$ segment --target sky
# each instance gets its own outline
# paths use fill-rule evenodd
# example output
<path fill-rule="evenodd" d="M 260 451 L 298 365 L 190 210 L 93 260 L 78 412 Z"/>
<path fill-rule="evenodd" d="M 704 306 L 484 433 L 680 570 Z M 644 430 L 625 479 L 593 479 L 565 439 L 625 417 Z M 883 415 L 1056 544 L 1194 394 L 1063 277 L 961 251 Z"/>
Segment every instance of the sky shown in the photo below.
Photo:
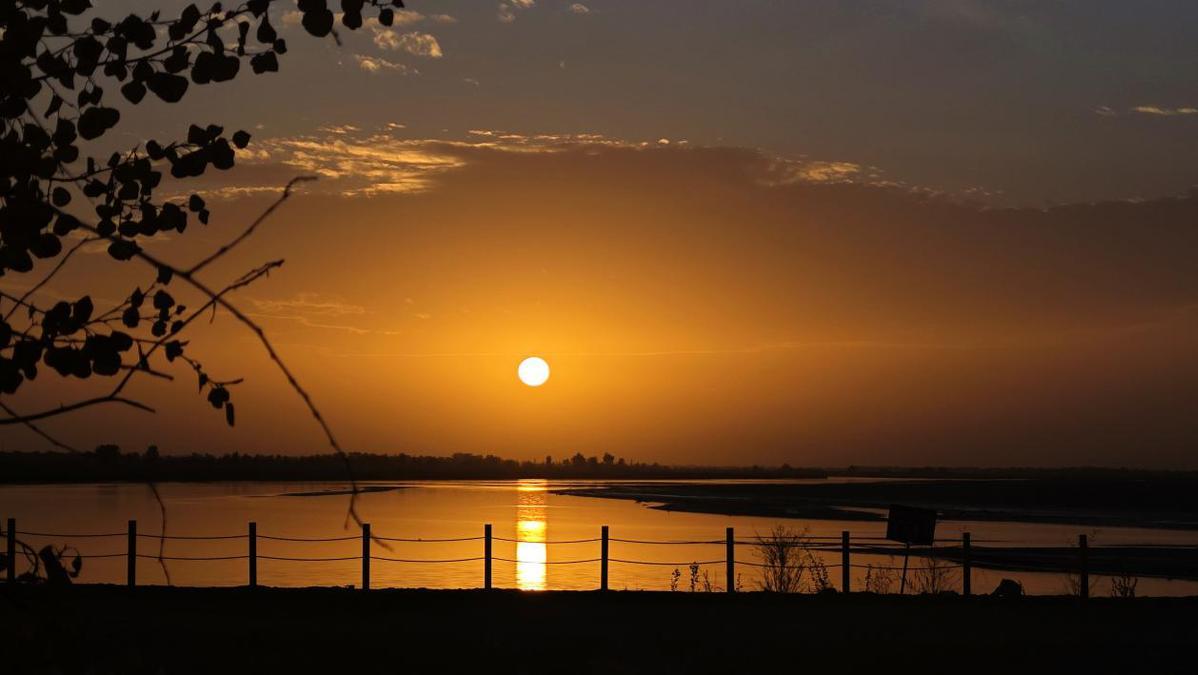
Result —
<path fill-rule="evenodd" d="M 391 29 L 372 23 L 336 42 L 307 37 L 282 5 L 271 16 L 290 46 L 277 73 L 196 90 L 178 106 L 149 101 L 125 112 L 113 146 L 183 136 L 189 120 L 247 129 L 254 138 L 232 171 L 165 187 L 182 195 L 198 189 L 213 205 L 212 223 L 147 245 L 156 255 L 186 263 L 235 235 L 296 175 L 316 175 L 257 234 L 204 274 L 219 285 L 270 259 L 285 265 L 235 298 L 266 330 L 348 449 L 416 453 L 489 452 L 522 459 L 609 452 L 635 460 L 684 464 L 1093 465 L 1198 468 L 1198 271 L 1198 41 L 1198 5 L 1188 2 L 938 0 L 651 2 L 410 2 Z M 197 395 L 187 366 L 170 365 L 177 381 L 139 380 L 132 391 L 158 413 L 99 407 L 45 424 L 72 444 L 160 445 L 164 452 L 320 452 L 325 438 L 251 334 L 220 312 L 191 334 L 188 349 L 217 377 L 242 377 L 233 429 Z M 146 273 L 98 255 L 80 255 L 41 297 L 77 297 L 81 287 L 117 303 Z M 103 384 L 45 378 L 24 389 L 14 402 L 23 410 L 73 400 Z M 516 364 L 528 355 L 542 355 L 553 370 L 548 384 L 534 390 L 516 380 Z M 6 448 L 44 448 L 32 433 L 5 427 L 0 436 Z M 105 1 L 99 12 L 117 17 L 131 5 Z"/>

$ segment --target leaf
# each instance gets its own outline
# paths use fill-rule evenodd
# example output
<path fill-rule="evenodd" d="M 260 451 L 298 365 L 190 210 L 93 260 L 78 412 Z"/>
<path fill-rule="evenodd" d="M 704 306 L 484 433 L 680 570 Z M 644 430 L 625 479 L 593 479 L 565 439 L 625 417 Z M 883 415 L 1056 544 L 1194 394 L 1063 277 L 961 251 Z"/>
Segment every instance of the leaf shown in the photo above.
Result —
<path fill-rule="evenodd" d="M 141 250 L 138 244 L 130 240 L 121 239 L 112 242 L 107 249 L 110 256 L 117 260 L 122 261 L 128 260 L 135 256 Z"/>
<path fill-rule="evenodd" d="M 169 310 L 170 307 L 174 305 L 174 300 L 170 294 L 163 290 L 158 290 L 153 297 L 153 305 L 155 309 L 162 310 Z"/>
<path fill-rule="evenodd" d="M 91 140 L 99 137 L 118 123 L 120 118 L 120 113 L 117 109 L 93 106 L 84 110 L 78 121 L 78 133 L 84 140 Z"/>
<path fill-rule="evenodd" d="M 232 140 L 235 146 L 239 149 L 244 149 L 249 143 L 251 139 L 251 135 L 247 132 L 243 130 L 239 130 L 233 134 Z M 193 211 L 197 211 L 203 207 L 202 199 L 197 207 L 192 208 Z"/>
<path fill-rule="evenodd" d="M 232 427 L 235 425 L 235 419 L 234 404 L 230 402 L 225 405 L 226 420 L 229 426 Z"/>
<path fill-rule="evenodd" d="M 269 22 L 269 15 L 264 15 L 256 31 L 256 39 L 263 44 L 272 44 L 277 38 L 277 33 L 273 27 Z"/>
<path fill-rule="evenodd" d="M 188 78 L 164 72 L 156 72 L 147 81 L 148 87 L 162 100 L 169 103 L 175 103 L 182 99 L 189 85 Z"/>
<path fill-rule="evenodd" d="M 251 65 L 252 69 L 255 74 L 261 74 L 265 72 L 277 72 L 279 69 L 277 57 L 273 51 L 268 51 L 256 55 L 251 58 Z"/>
<path fill-rule="evenodd" d="M 173 277 L 173 271 L 169 268 L 161 265 L 157 270 L 157 282 L 163 285 L 168 285 L 171 281 Z M 157 308 L 157 297 L 156 295 L 155 305 Z"/>
<path fill-rule="evenodd" d="M 304 13 L 301 22 L 304 28 L 312 35 L 316 37 L 325 37 L 331 32 L 334 19 L 333 13 L 326 8 L 309 11 Z"/>

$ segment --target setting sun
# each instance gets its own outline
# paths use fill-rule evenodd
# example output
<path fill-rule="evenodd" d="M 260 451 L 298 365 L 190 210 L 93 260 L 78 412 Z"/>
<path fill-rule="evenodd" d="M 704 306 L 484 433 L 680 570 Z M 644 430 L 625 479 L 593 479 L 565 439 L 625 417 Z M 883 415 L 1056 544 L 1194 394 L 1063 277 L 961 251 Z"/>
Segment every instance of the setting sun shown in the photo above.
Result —
<path fill-rule="evenodd" d="M 538 387 L 545 383 L 549 377 L 550 372 L 548 364 L 544 359 L 535 356 L 524 359 L 518 367 L 518 378 L 525 384 L 531 387 Z"/>

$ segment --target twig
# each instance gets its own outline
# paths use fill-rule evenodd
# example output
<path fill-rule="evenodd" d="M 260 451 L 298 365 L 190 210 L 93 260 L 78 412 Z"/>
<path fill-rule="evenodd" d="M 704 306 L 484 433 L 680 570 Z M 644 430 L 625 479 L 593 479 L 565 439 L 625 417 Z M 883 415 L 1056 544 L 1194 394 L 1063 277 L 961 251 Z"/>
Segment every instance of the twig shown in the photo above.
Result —
<path fill-rule="evenodd" d="M 108 395 L 83 400 L 53 408 L 26 415 L 16 416 L 0 419 L 0 425 L 23 424 L 63 414 L 94 405 L 109 403 L 118 403 L 130 406 L 147 412 L 154 413 L 155 409 L 145 404 L 129 399 L 117 396 Z"/>
<path fill-rule="evenodd" d="M 97 240 L 96 238 L 86 238 L 81 240 L 73 247 L 67 251 L 52 270 L 36 284 L 28 290 L 17 300 L 15 305 L 5 314 L 4 319 L 6 322 L 21 305 L 26 304 L 26 300 L 53 278 L 65 265 L 73 255 L 77 251 L 84 245 Z"/>
<path fill-rule="evenodd" d="M 187 270 L 187 275 L 193 275 L 211 263 L 223 256 L 251 235 L 262 222 L 290 197 L 292 188 L 296 183 L 314 181 L 319 178 L 313 175 L 303 175 L 291 179 L 286 185 L 281 196 L 262 213 L 238 236 Z"/>
<path fill-rule="evenodd" d="M 22 423 L 43 438 L 55 446 L 71 452 L 79 452 L 77 449 L 62 442 L 51 436 L 30 420 L 22 420 Z M 20 417 L 14 410 L 0 399 L 0 407 L 10 415 L 10 419 L 15 419 Z"/>

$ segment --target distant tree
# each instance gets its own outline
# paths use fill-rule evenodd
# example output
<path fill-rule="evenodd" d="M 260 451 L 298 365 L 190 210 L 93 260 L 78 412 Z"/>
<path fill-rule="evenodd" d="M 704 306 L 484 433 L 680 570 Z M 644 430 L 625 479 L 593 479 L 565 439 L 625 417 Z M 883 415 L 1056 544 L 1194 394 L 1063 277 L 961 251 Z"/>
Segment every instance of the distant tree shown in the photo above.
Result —
<path fill-rule="evenodd" d="M 119 446 L 114 444 L 101 444 L 95 448 L 94 453 L 101 462 L 110 463 L 119 460 L 121 453 Z"/>
<path fill-rule="evenodd" d="M 143 455 L 143 459 L 147 462 L 154 462 L 158 460 L 160 455 L 157 445 L 150 445 Z"/>
<path fill-rule="evenodd" d="M 95 405 L 114 403 L 153 412 L 151 405 L 122 395 L 136 373 L 168 378 L 159 361 L 186 363 L 198 378 L 200 391 L 232 426 L 236 420 L 229 388 L 240 380 L 213 378 L 190 353 L 182 332 L 206 311 L 222 308 L 252 330 L 311 410 L 336 452 L 342 451 L 316 408 L 271 346 L 262 330 L 226 297 L 283 265 L 281 260 L 266 262 L 220 287 L 202 279 L 200 272 L 242 242 L 290 193 L 290 183 L 277 202 L 234 240 L 212 251 L 198 252 L 194 264 L 173 264 L 146 251 L 141 243 L 159 234 L 182 235 L 194 219 L 206 225 L 210 210 L 196 193 L 184 199 L 155 199 L 165 168 L 180 181 L 234 166 L 236 152 L 249 144 L 252 136 L 243 130 L 228 135 L 220 124 L 189 124 L 184 139 L 150 140 L 107 156 L 98 154 L 122 119 L 120 99 L 137 106 L 149 93 L 166 103 L 177 103 L 190 93 L 221 95 L 209 87 L 241 75 L 244 60 L 255 75 L 277 71 L 288 46 L 269 21 L 269 8 L 283 0 L 248 0 L 226 10 L 219 2 L 203 11 L 192 3 L 171 19 L 156 11 L 116 19 L 90 15 L 90 0 L 7 0 L 0 5 L 0 276 L 39 274 L 22 294 L 0 290 L 0 341 L 0 425 L 25 424 L 57 446 L 67 447 L 39 428 L 37 422 Z M 97 307 L 89 288 L 74 298 L 43 304 L 35 297 L 84 245 L 103 244 L 114 267 L 135 260 L 150 267 L 149 278 L 112 307 Z M 110 392 L 22 415 L 4 398 L 45 372 L 64 379 L 114 378 Z M 381 25 L 391 25 L 400 0 L 340 0 L 341 25 L 350 30 L 362 27 L 367 8 Z M 312 36 L 337 38 L 327 0 L 298 0 L 302 26 Z M 200 307 L 185 308 L 170 290 L 180 283 L 203 298 Z"/>
<path fill-rule="evenodd" d="M 586 458 L 581 452 L 577 452 L 571 459 L 572 466 L 579 467 L 586 465 Z"/>
<path fill-rule="evenodd" d="M 602 462 L 604 465 L 609 467 L 613 465 L 615 461 L 615 456 L 610 453 L 604 453 L 602 458 Z"/>

